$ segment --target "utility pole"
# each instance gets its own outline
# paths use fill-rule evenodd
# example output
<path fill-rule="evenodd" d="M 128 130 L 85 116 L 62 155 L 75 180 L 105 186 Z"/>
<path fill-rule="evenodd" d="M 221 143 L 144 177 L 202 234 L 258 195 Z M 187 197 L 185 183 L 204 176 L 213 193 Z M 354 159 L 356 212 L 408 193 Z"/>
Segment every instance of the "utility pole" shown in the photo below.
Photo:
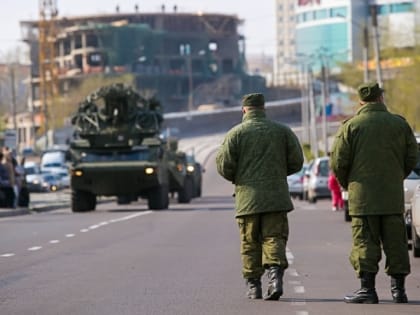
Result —
<path fill-rule="evenodd" d="M 192 118 L 191 113 L 193 109 L 193 83 L 192 68 L 192 64 L 191 47 L 188 43 L 186 46 L 187 47 L 186 49 L 188 64 L 188 84 L 189 88 L 188 101 L 189 119 L 191 119 Z"/>
<path fill-rule="evenodd" d="M 377 80 L 380 87 L 383 87 L 383 82 L 381 65 L 380 50 L 380 44 L 378 28 L 377 11 L 377 4 L 376 6 L 375 4 L 370 6 L 371 15 L 372 19 L 372 23 L 375 43 L 374 44 L 375 51 L 376 71 Z"/>
<path fill-rule="evenodd" d="M 328 102 L 329 98 L 328 88 L 329 84 L 328 79 L 326 68 L 323 56 L 322 57 L 322 64 L 321 68 L 322 78 L 322 96 L 321 100 L 322 104 L 321 103 L 322 113 L 322 139 L 324 147 L 324 155 L 327 156 L 329 150 L 328 145 L 327 125 L 326 112 L 326 106 Z"/>
<path fill-rule="evenodd" d="M 10 78 L 11 88 L 12 104 L 11 102 L 12 108 L 12 112 L 13 118 L 12 116 L 13 122 L 13 128 L 16 132 L 17 130 L 17 121 L 16 117 L 17 113 L 16 106 L 16 96 L 15 77 L 15 65 L 13 62 L 10 66 Z"/>
<path fill-rule="evenodd" d="M 368 57 L 368 50 L 369 44 L 368 33 L 368 29 L 366 25 L 366 23 L 363 28 L 363 57 L 364 77 L 364 81 L 366 84 L 369 80 Z"/>
<path fill-rule="evenodd" d="M 308 79 L 309 93 L 310 121 L 311 133 L 310 131 L 311 143 L 311 147 L 314 157 L 317 158 L 318 156 L 318 151 L 317 134 L 316 125 L 315 104 L 314 98 L 313 83 L 313 75 L 311 65 L 308 65 Z"/>

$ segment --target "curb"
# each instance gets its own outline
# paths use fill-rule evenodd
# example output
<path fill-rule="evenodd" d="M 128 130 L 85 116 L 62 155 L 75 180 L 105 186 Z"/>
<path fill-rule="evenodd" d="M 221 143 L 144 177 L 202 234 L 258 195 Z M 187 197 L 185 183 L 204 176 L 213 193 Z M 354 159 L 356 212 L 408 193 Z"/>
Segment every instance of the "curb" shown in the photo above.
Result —
<path fill-rule="evenodd" d="M 70 207 L 70 203 L 61 203 L 59 204 L 48 204 L 33 206 L 26 208 L 7 209 L 7 208 L 0 209 L 0 218 L 3 217 L 17 216 L 21 215 L 25 215 L 33 213 L 38 213 L 52 211 L 58 209 L 69 207 Z"/>

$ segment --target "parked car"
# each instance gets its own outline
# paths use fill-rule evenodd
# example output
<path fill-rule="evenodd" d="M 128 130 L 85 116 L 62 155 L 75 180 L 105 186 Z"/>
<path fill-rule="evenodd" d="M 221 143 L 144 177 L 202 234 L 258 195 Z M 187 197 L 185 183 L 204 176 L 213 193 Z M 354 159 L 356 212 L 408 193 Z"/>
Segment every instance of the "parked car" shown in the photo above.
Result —
<path fill-rule="evenodd" d="M 412 205 L 412 198 L 413 198 L 416 187 L 416 186 L 420 184 L 420 162 L 419 162 L 416 167 L 408 176 L 404 181 L 404 195 L 405 217 L 405 221 L 407 229 L 407 233 L 409 237 L 410 240 L 411 238 L 411 233 L 412 213 L 411 209 Z"/>
<path fill-rule="evenodd" d="M 306 195 L 309 202 L 313 203 L 322 198 L 331 198 L 331 194 L 328 187 L 329 165 L 329 157 L 322 157 L 314 159 L 311 163 L 309 169 L 305 172 L 306 190 Z"/>
<path fill-rule="evenodd" d="M 420 160 L 415 168 L 404 181 L 404 192 L 405 214 L 405 219 L 408 237 L 410 239 L 412 239 L 412 248 L 414 257 L 420 257 L 420 203 L 419 199 L 420 189 Z M 419 148 L 419 157 L 420 155 L 420 135 L 417 133 L 416 137 Z"/>
<path fill-rule="evenodd" d="M 60 179 L 60 175 L 59 175 L 55 173 L 41 173 L 37 174 L 27 175 L 27 185 L 29 192 L 42 192 L 57 191 L 57 190 L 61 189 L 62 185 Z"/>
<path fill-rule="evenodd" d="M 411 206 L 411 223 L 410 221 L 412 244 L 412 249 L 413 257 L 420 257 L 420 184 L 416 186 L 412 199 Z"/>
<path fill-rule="evenodd" d="M 289 190 L 291 197 L 296 197 L 303 201 L 304 198 L 304 186 L 303 188 L 304 183 L 305 173 L 308 168 L 308 164 L 304 164 L 301 170 L 298 172 L 288 176 L 287 179 Z"/>

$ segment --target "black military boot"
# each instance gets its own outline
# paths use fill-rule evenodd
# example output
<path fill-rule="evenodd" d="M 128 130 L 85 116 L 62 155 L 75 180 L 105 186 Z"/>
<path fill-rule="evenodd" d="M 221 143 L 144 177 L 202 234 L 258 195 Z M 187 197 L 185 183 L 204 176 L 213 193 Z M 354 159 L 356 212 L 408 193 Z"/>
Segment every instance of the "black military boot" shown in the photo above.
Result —
<path fill-rule="evenodd" d="M 408 299 L 405 290 L 405 275 L 401 274 L 394 274 L 396 275 L 391 275 L 391 291 L 393 299 L 393 302 L 398 303 L 408 303 Z"/>
<path fill-rule="evenodd" d="M 375 280 L 376 274 L 368 272 L 361 272 L 361 288 L 352 295 L 345 296 L 344 301 L 347 303 L 372 304 L 378 304 L 378 298 L 375 287 Z"/>
<path fill-rule="evenodd" d="M 261 280 L 257 278 L 252 278 L 254 279 L 247 279 L 246 282 L 248 288 L 247 293 L 248 298 L 251 299 L 261 299 L 262 297 L 262 293 Z"/>
<path fill-rule="evenodd" d="M 278 300 L 283 293 L 283 276 L 284 272 L 282 268 L 281 267 L 277 265 L 273 265 L 275 266 L 270 266 L 268 270 L 268 277 L 269 281 L 266 295 L 264 296 L 264 300 Z"/>

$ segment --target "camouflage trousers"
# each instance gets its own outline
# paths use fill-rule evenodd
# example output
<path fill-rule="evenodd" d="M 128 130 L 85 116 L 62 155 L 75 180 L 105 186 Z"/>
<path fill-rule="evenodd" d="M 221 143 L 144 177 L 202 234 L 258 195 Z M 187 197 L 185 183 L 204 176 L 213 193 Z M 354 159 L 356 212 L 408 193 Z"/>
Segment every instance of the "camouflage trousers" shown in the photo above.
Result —
<path fill-rule="evenodd" d="M 240 236 L 240 248 L 242 263 L 243 265 L 242 272 L 244 279 L 260 278 L 264 273 L 266 267 L 272 265 L 278 265 L 283 269 L 288 268 L 288 262 L 286 256 L 286 248 L 289 232 L 287 212 L 272 212 L 266 213 L 248 215 L 237 217 L 237 222 L 239 226 Z"/>
<path fill-rule="evenodd" d="M 389 275 L 398 274 L 402 274 L 406 275 L 410 273 L 410 266 L 408 248 L 407 233 L 403 214 L 399 215 L 380 215 L 358 216 L 352 216 L 352 233 L 353 243 L 350 257 L 350 261 L 358 276 L 362 271 L 366 272 L 377 273 L 379 269 L 378 265 L 381 259 L 382 248 L 386 257 L 385 266 L 385 272 Z"/>

